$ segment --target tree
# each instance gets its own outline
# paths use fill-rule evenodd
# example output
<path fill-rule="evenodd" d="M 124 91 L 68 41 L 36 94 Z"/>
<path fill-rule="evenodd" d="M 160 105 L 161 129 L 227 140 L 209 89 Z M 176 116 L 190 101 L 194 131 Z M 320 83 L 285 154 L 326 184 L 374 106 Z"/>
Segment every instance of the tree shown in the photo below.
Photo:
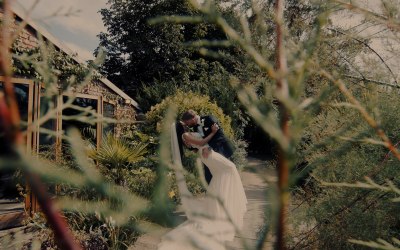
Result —
<path fill-rule="evenodd" d="M 184 37 L 180 30 L 185 28 L 181 25 L 166 25 L 152 26 L 148 24 L 148 19 L 165 14 L 173 14 L 177 9 L 187 13 L 190 11 L 186 6 L 185 1 L 158 1 L 154 0 L 146 1 L 134 1 L 108 0 L 109 9 L 102 9 L 101 12 L 107 32 L 99 35 L 100 41 L 100 45 L 108 53 L 104 64 L 101 70 L 114 82 L 129 94 L 136 94 L 137 87 L 144 83 L 150 83 L 156 78 L 171 77 L 175 76 L 183 58 L 189 57 L 188 51 L 184 50 L 181 44 Z"/>
<path fill-rule="evenodd" d="M 292 8 L 292 14 L 283 17 L 282 1 L 277 0 L 275 7 L 276 12 L 275 21 L 276 43 L 260 41 L 263 32 L 275 29 L 268 26 L 268 7 L 258 12 L 254 12 L 254 22 L 243 20 L 245 32 L 235 30 L 230 23 L 223 21 L 221 16 L 215 13 L 210 0 L 203 5 L 194 3 L 223 29 L 236 44 L 248 53 L 250 58 L 256 62 L 265 76 L 259 89 L 255 83 L 249 87 L 246 80 L 255 80 L 250 73 L 243 71 L 243 78 L 236 79 L 239 97 L 257 122 L 277 143 L 280 153 L 277 161 L 278 179 L 279 220 L 277 224 L 277 249 L 286 249 L 289 240 L 298 240 L 297 235 L 286 236 L 285 226 L 291 187 L 295 187 L 299 177 L 312 170 L 313 174 L 305 187 L 312 189 L 315 196 L 305 200 L 311 207 L 305 214 L 312 223 L 309 231 L 299 237 L 309 240 L 321 248 L 350 248 L 346 241 L 348 236 L 360 238 L 371 235 L 377 238 L 377 234 L 371 234 L 368 229 L 375 225 L 380 226 L 379 236 L 390 237 L 398 222 L 389 223 L 398 209 L 394 206 L 384 206 L 392 196 L 379 195 L 361 196 L 350 191 L 335 190 L 331 192 L 318 181 L 325 180 L 337 182 L 357 180 L 361 175 L 368 174 L 375 164 L 379 162 L 378 157 L 385 151 L 373 144 L 383 145 L 400 159 L 400 155 L 392 144 L 391 130 L 387 135 L 382 129 L 384 125 L 394 123 L 387 120 L 383 125 L 382 120 L 375 112 L 375 107 L 390 110 L 384 105 L 369 102 L 370 97 L 376 98 L 376 89 L 365 87 L 367 81 L 356 84 L 343 80 L 345 75 L 351 72 L 356 64 L 355 58 L 362 50 L 356 39 L 332 31 L 329 26 L 328 14 L 337 8 L 336 4 L 327 3 L 310 8 Z M 362 215 L 372 209 L 380 214 L 378 220 L 371 220 L 372 213 L 367 216 Z M 275 83 L 274 102 L 269 97 L 268 85 Z M 305 17 L 310 17 L 302 25 L 299 21 L 303 18 L 299 10 L 306 10 Z M 351 209 L 347 202 L 349 197 L 354 206 L 354 215 L 347 215 Z M 381 172 L 383 179 L 394 175 L 393 170 L 385 173 Z M 276 49 L 277 59 L 273 53 L 268 53 L 268 45 Z M 294 1 L 289 1 L 286 10 L 296 6 Z M 262 32 L 255 35 L 250 32 L 253 28 Z M 307 159 L 302 167 L 298 165 L 302 159 Z M 299 32 L 295 27 L 307 27 Z M 316 9 L 318 14 L 306 13 Z M 342 4 L 350 9 L 355 8 L 351 5 Z M 272 104 L 278 104 L 278 113 Z M 312 244 L 301 245 L 302 249 Z M 294 248 L 303 240 L 299 239 Z M 262 73 L 254 76 L 263 77 Z M 311 182 L 313 177 L 318 182 Z M 396 108 L 388 113 L 393 113 Z M 342 238 L 338 241 L 339 234 Z"/>
<path fill-rule="evenodd" d="M 201 53 L 197 45 L 187 45 L 194 41 L 208 41 L 217 44 L 221 41 L 226 41 L 226 35 L 215 25 L 208 22 L 179 24 L 163 23 L 151 26 L 148 21 L 155 17 L 168 15 L 181 16 L 202 15 L 184 0 L 172 1 L 134 1 L 108 0 L 109 8 L 100 10 L 107 32 L 99 34 L 100 46 L 106 51 L 106 59 L 100 70 L 105 75 L 118 86 L 138 101 L 145 112 L 168 96 L 175 94 L 176 90 L 192 91 L 200 94 L 207 95 L 221 107 L 227 115 L 233 118 L 235 129 L 240 136 L 247 121 L 247 116 L 242 110 L 234 90 L 230 84 L 230 75 L 235 74 L 239 68 L 245 68 L 245 61 L 242 57 L 243 52 L 232 46 L 219 47 L 214 45 L 208 46 L 206 51 Z M 232 8 L 223 8 L 223 15 L 228 17 L 236 15 Z"/>
<path fill-rule="evenodd" d="M 108 78 L 132 96 L 140 96 L 140 88 L 154 85 L 158 82 L 169 81 L 173 80 L 179 84 L 195 79 L 198 72 L 202 70 L 198 68 L 200 64 L 195 62 L 202 57 L 193 49 L 183 44 L 187 41 L 211 37 L 215 39 L 224 39 L 225 35 L 209 25 L 177 24 L 165 24 L 153 25 L 149 24 L 149 19 L 164 15 L 195 15 L 196 13 L 185 0 L 171 1 L 159 1 L 155 0 L 145 1 L 108 0 L 109 8 L 100 10 L 107 32 L 99 34 L 100 44 L 107 54 L 104 64 L 101 70 Z M 150 108 L 146 105 L 145 109 Z"/>

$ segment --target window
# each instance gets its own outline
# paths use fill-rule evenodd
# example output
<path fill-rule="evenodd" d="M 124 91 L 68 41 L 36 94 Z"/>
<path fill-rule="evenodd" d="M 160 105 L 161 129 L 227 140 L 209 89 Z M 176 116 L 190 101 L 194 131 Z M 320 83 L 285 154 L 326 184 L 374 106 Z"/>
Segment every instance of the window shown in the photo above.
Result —
<path fill-rule="evenodd" d="M 26 131 L 25 135 L 26 151 L 28 154 L 31 153 L 32 143 L 32 130 L 31 126 L 33 117 L 33 90 L 34 82 L 30 80 L 22 79 L 17 79 L 13 78 L 11 79 L 13 86 L 16 99 L 20 116 L 20 131 Z M 15 184 L 15 172 L 11 170 L 0 170 L 0 198 L 5 198 L 10 200 L 15 208 L 13 211 L 17 213 L 23 213 L 23 204 L 19 202 L 21 198 Z M 4 142 L 8 139 L 1 136 L 0 134 L 0 152 L 4 152 Z M 4 84 L 3 77 L 0 76 L 0 92 L 4 92 Z M 5 211 L 3 209 L 0 214 Z"/>
<path fill-rule="evenodd" d="M 114 111 L 115 113 L 115 105 L 111 103 L 107 102 L 103 102 L 103 117 L 108 118 L 114 118 L 115 116 Z M 104 137 L 105 135 L 110 133 L 113 134 L 114 132 L 115 124 L 113 123 L 104 123 L 103 126 L 103 133 Z"/>
<path fill-rule="evenodd" d="M 97 145 L 98 139 L 98 124 L 91 124 L 84 122 L 86 121 L 81 121 L 73 119 L 70 120 L 71 117 L 76 118 L 75 116 L 83 112 L 72 108 L 67 108 L 62 110 L 62 129 L 65 131 L 72 127 L 78 128 L 81 133 L 83 138 L 89 141 L 95 145 Z M 84 108 L 90 108 L 98 113 L 99 112 L 98 107 L 99 102 L 98 97 L 92 96 L 94 97 L 76 97 L 72 104 Z M 63 96 L 63 103 L 67 102 L 69 98 L 68 96 Z"/>
<path fill-rule="evenodd" d="M 14 90 L 19 111 L 21 120 L 20 127 L 21 131 L 28 130 L 24 139 L 26 143 L 27 149 L 27 153 L 31 153 L 32 141 L 32 132 L 30 126 L 32 124 L 33 102 L 33 81 L 28 80 L 24 79 L 12 79 Z M 4 84 L 0 76 L 0 91 L 4 91 Z"/>
<path fill-rule="evenodd" d="M 39 132 L 39 136 L 38 141 L 39 147 L 38 151 L 40 152 L 47 151 L 52 151 L 55 147 L 56 141 L 56 136 L 42 131 L 43 132 Z M 56 104 L 56 99 L 54 96 L 52 100 L 48 100 L 46 96 L 40 96 L 39 114 L 39 118 L 43 116 L 50 111 L 50 103 Z M 55 116 L 48 120 L 43 124 L 41 125 L 41 129 L 54 132 L 57 131 L 57 119 L 56 114 Z M 53 109 L 55 108 L 57 107 L 53 107 Z"/>

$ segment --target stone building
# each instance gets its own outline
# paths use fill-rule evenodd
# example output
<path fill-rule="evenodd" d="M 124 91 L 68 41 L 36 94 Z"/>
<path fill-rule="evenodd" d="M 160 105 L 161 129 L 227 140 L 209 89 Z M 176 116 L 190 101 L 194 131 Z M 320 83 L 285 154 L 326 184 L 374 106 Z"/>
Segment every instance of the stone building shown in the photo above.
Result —
<path fill-rule="evenodd" d="M 27 74 L 22 71 L 15 71 L 12 81 L 17 98 L 21 119 L 24 124 L 26 149 L 28 154 L 34 154 L 40 152 L 42 146 L 49 146 L 57 155 L 62 152 L 63 139 L 59 131 L 64 131 L 71 125 L 79 128 L 83 133 L 83 129 L 91 129 L 93 144 L 99 145 L 105 133 L 112 133 L 117 137 L 123 134 L 124 130 L 130 127 L 130 123 L 109 123 L 97 122 L 91 125 L 78 121 L 63 119 L 63 117 L 76 115 L 78 111 L 70 108 L 62 108 L 71 96 L 73 100 L 73 105 L 87 108 L 91 107 L 91 112 L 99 118 L 113 118 L 118 121 L 135 121 L 140 110 L 138 103 L 111 82 L 99 74 L 87 84 L 77 87 L 71 86 L 66 90 L 61 82 L 54 86 L 58 94 L 51 96 L 54 106 L 44 108 L 44 99 L 49 97 L 43 95 L 50 86 L 38 77 L 34 77 L 35 73 Z M 69 63 L 86 67 L 86 63 L 43 28 L 27 18 L 22 10 L 14 7 L 13 11 L 15 19 L 11 30 L 16 31 L 20 23 L 27 19 L 26 26 L 21 30 L 13 48 L 22 51 L 34 50 L 44 44 L 49 45 L 58 53 L 68 58 Z M 8 226 L 6 219 L 12 221 L 21 217 L 21 211 L 17 209 L 18 205 L 2 207 L 1 200 L 6 199 L 6 203 L 10 204 L 10 197 L 5 197 L 7 177 L 0 174 L 0 210 L 0 229 Z M 55 132 L 56 136 L 48 136 L 48 134 L 39 133 L 39 128 L 35 122 L 49 109 L 53 109 L 56 115 L 40 127 Z M 25 200 L 25 210 L 31 212 L 37 209 L 35 198 L 28 195 Z M 4 77 L 0 73 L 0 93 L 3 86 Z M 0 8 L 0 20 L 3 20 L 3 13 Z"/>

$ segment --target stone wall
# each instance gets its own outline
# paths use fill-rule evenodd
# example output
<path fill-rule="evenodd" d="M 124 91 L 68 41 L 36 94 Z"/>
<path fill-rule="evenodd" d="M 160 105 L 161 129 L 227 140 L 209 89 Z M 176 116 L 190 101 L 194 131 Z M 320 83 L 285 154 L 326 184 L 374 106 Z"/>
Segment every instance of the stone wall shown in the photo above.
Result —
<path fill-rule="evenodd" d="M 87 94 L 98 96 L 103 96 L 104 100 L 112 103 L 115 105 L 114 118 L 118 121 L 128 121 L 128 123 L 117 123 L 115 127 L 115 136 L 119 137 L 124 134 L 127 130 L 131 128 L 129 121 L 136 121 L 136 111 L 131 104 L 126 104 L 123 98 L 118 95 L 114 93 L 105 85 L 98 81 L 94 81 L 89 84 L 83 88 L 82 93 Z"/>
<path fill-rule="evenodd" d="M 28 50 L 36 48 L 39 46 L 39 41 L 31 32 L 26 29 L 23 29 L 19 35 L 17 40 L 16 43 L 16 47 L 20 48 L 18 49 Z"/>
<path fill-rule="evenodd" d="M 133 123 L 129 123 L 136 121 L 136 111 L 131 108 L 127 105 L 121 105 L 120 107 L 116 109 L 115 115 L 115 119 L 118 121 L 128 121 L 125 123 L 120 123 L 116 125 L 115 130 L 115 135 L 118 137 L 127 133 L 129 130 L 134 129 Z"/>
<path fill-rule="evenodd" d="M 39 45 L 39 41 L 36 36 L 34 30 L 30 27 L 26 27 L 25 29 L 21 30 L 21 31 L 16 41 L 16 46 L 21 49 L 28 49 L 26 50 L 37 48 Z M 22 20 L 18 19 L 17 17 L 15 21 L 11 26 L 11 31 L 13 35 L 17 30 Z M 4 15 L 1 9 L 0 10 L 0 20 L 2 20 Z"/>

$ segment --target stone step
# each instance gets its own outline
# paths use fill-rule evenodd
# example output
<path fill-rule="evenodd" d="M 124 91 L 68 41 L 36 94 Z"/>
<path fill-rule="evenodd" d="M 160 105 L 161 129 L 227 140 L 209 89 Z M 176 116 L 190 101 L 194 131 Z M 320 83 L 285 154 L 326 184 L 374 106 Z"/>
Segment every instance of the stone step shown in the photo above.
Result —
<path fill-rule="evenodd" d="M 23 220 L 26 219 L 26 215 L 25 212 L 10 212 L 12 213 L 1 214 L 0 217 L 0 230 L 3 230 L 12 228 L 19 227 L 23 225 Z"/>
<path fill-rule="evenodd" d="M 0 199 L 0 230 L 1 230 L 18 227 L 21 226 L 23 221 L 26 217 L 24 209 L 24 203 L 20 202 L 17 201 L 19 200 L 11 199 Z"/>

